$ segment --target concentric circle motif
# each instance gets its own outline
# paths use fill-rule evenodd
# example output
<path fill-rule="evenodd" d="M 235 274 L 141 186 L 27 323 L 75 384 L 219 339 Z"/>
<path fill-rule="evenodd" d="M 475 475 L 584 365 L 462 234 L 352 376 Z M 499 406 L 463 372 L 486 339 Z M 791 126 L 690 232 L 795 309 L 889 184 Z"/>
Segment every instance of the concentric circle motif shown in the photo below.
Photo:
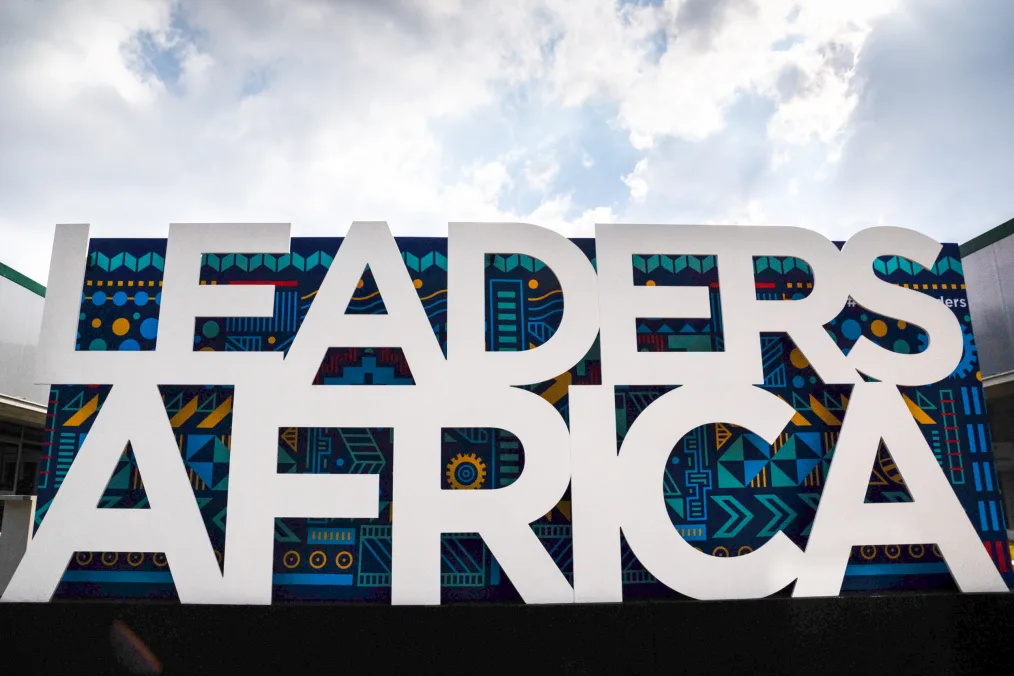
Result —
<path fill-rule="evenodd" d="M 469 454 L 457 454 L 446 467 L 446 475 L 448 483 L 453 489 L 479 489 L 483 484 L 486 477 L 486 464 L 474 453 Z"/>
<path fill-rule="evenodd" d="M 341 551 L 336 556 L 335 562 L 337 567 L 342 570 L 346 570 L 351 567 L 354 559 L 350 551 Z"/>
<path fill-rule="evenodd" d="M 140 566 L 143 562 L 145 557 L 144 553 L 133 552 L 127 555 L 127 561 L 130 566 L 135 567 Z"/>
<path fill-rule="evenodd" d="M 158 567 L 164 567 L 168 564 L 167 559 L 164 553 L 155 553 L 152 559 L 154 564 Z"/>
<path fill-rule="evenodd" d="M 287 569 L 295 569 L 299 564 L 301 559 L 299 553 L 293 550 L 290 550 L 284 554 L 282 562 Z"/>
<path fill-rule="evenodd" d="M 309 565 L 314 569 L 320 569 L 327 563 L 327 555 L 322 550 L 316 550 L 309 555 Z"/>
<path fill-rule="evenodd" d="M 870 545 L 861 546 L 860 553 L 864 559 L 869 560 L 873 559 L 877 555 L 877 550 L 876 546 Z"/>
<path fill-rule="evenodd" d="M 93 552 L 77 552 L 75 555 L 75 562 L 80 566 L 87 566 L 92 562 L 93 558 Z"/>
<path fill-rule="evenodd" d="M 118 553 L 114 552 L 104 552 L 101 557 L 102 562 L 104 566 L 110 567 L 116 564 L 118 560 Z"/>

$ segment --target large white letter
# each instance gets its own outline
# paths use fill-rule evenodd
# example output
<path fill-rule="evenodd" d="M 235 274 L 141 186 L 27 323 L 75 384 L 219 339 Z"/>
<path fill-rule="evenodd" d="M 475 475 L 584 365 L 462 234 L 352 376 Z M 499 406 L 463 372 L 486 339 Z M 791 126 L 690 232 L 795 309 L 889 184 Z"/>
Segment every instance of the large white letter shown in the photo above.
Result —
<path fill-rule="evenodd" d="M 713 254 L 710 240 L 701 227 L 648 225 L 611 225 L 597 224 L 595 233 L 600 317 L 600 339 L 602 383 L 612 385 L 670 385 L 703 381 L 706 377 L 749 378 L 761 365 L 751 363 L 748 356 L 728 351 L 720 353 L 668 353 L 638 352 L 636 338 L 636 320 L 642 318 L 709 318 L 711 313 L 708 287 L 660 286 L 644 287 L 634 286 L 632 256 L 636 254 Z M 723 261 L 719 260 L 721 279 L 725 281 Z"/>
<path fill-rule="evenodd" d="M 603 384 L 666 385 L 728 381 L 763 384 L 760 332 L 787 332 L 826 383 L 854 383 L 857 375 L 822 326 L 837 316 L 848 296 L 836 246 L 818 233 L 799 228 L 774 227 L 629 225 L 596 225 L 596 240 L 599 281 Z M 633 254 L 716 254 L 725 342 L 724 352 L 702 353 L 637 352 L 635 326 L 638 317 L 706 318 L 711 316 L 708 290 L 704 287 L 633 286 L 632 255 Z M 753 257 L 764 255 L 792 256 L 805 260 L 814 272 L 814 287 L 806 299 L 771 301 L 756 299 Z"/>
<path fill-rule="evenodd" d="M 295 386 L 311 384 L 329 347 L 402 347 L 415 382 L 420 385 L 436 381 L 443 377 L 445 360 L 394 239 L 385 222 L 355 222 L 345 237 L 285 359 L 284 376 Z M 347 315 L 346 308 L 367 265 L 374 277 L 388 314 L 382 315 Z"/>
<path fill-rule="evenodd" d="M 896 255 L 912 260 L 926 268 L 933 268 L 942 245 L 932 239 L 915 231 L 892 227 L 876 227 L 861 231 L 848 240 L 842 251 L 850 274 L 849 286 L 853 299 L 867 309 L 897 319 L 904 319 L 920 327 L 928 334 L 929 344 L 923 352 L 915 354 L 900 354 L 881 347 L 861 335 L 850 352 L 847 359 L 856 369 L 883 382 L 912 386 L 934 383 L 947 378 L 960 362 L 963 350 L 962 332 L 958 321 L 951 310 L 931 296 L 901 287 L 877 278 L 872 264 L 879 256 Z"/>
<path fill-rule="evenodd" d="M 50 601 L 73 553 L 77 551 L 135 552 L 165 552 L 180 599 L 183 603 L 218 603 L 224 600 L 223 580 L 156 385 L 114 385 L 51 504 L 45 518 L 3 596 L 2 601 Z M 149 501 L 150 509 L 123 509 L 97 508 L 127 440 L 131 442 Z"/>
<path fill-rule="evenodd" d="M 748 355 L 754 372 L 753 384 L 764 384 L 759 333 L 786 333 L 806 357 L 823 382 L 830 384 L 851 384 L 861 379 L 824 328 L 825 324 L 836 318 L 847 301 L 850 281 L 845 277 L 840 253 L 834 243 L 818 232 L 796 227 L 746 227 L 711 229 L 719 239 L 718 262 L 726 351 Z M 813 287 L 805 298 L 795 300 L 757 300 L 754 257 L 800 258 L 809 265 L 813 276 Z M 731 286 L 726 285 L 727 269 L 736 278 Z"/>
<path fill-rule="evenodd" d="M 695 549 L 678 535 L 670 521 L 661 488 L 663 469 L 676 441 L 700 425 L 719 422 L 733 422 L 749 429 L 772 444 L 795 412 L 777 396 L 749 386 L 723 388 L 701 385 L 683 387 L 666 393 L 650 404 L 631 425 L 617 457 L 613 389 L 599 386 L 577 386 L 570 389 L 570 410 L 572 435 L 575 596 L 577 601 L 621 601 L 619 532 L 621 528 L 637 559 L 658 579 L 676 591 L 697 599 L 731 599 L 765 597 L 787 586 L 798 575 L 804 554 L 781 531 L 752 553 L 730 558 L 712 557 Z"/>
<path fill-rule="evenodd" d="M 473 389 L 465 386 L 420 398 L 416 409 L 406 412 L 403 424 L 395 428 L 392 600 L 395 604 L 440 604 L 440 534 L 478 532 L 526 603 L 572 603 L 573 589 L 528 525 L 550 511 L 565 493 L 570 477 L 567 425 L 552 405 L 532 392 L 503 387 Z M 524 451 L 525 465 L 518 479 L 510 486 L 488 490 L 441 490 L 441 429 L 452 427 L 493 427 L 508 430 L 519 438 Z"/>
<path fill-rule="evenodd" d="M 273 297 L 270 289 L 242 287 L 199 285 L 200 258 L 203 252 L 255 248 L 262 252 L 288 251 L 288 225 L 172 225 L 167 252 L 162 306 L 160 310 L 157 349 L 153 351 L 76 351 L 75 346 L 87 255 L 89 226 L 85 225 L 63 225 L 56 228 L 43 323 L 35 364 L 36 382 L 42 384 L 79 384 L 140 382 L 164 385 L 223 384 L 232 383 L 239 374 L 279 362 L 282 355 L 274 353 L 193 352 L 194 316 L 270 316 L 273 311 Z"/>
<path fill-rule="evenodd" d="M 75 349 L 87 257 L 89 226 L 85 224 L 58 225 L 55 231 L 41 328 L 34 369 L 36 384 L 87 384 L 94 381 L 77 381 L 78 357 Z"/>
<path fill-rule="evenodd" d="M 281 474 L 277 472 L 279 429 L 285 427 L 389 427 L 402 408 L 408 408 L 416 387 L 315 387 L 309 384 L 293 387 L 277 375 L 277 370 L 264 369 L 257 379 L 237 387 L 237 405 L 233 410 L 232 453 L 230 459 L 225 571 L 230 603 L 267 604 L 271 602 L 275 518 L 376 518 L 378 511 L 379 479 L 377 475 L 321 474 Z"/>
<path fill-rule="evenodd" d="M 854 387 L 806 548 L 805 568 L 801 570 L 793 596 L 833 596 L 839 594 L 852 546 L 871 544 L 938 544 L 958 587 L 964 592 L 1004 592 L 1007 587 L 989 556 L 896 387 L 887 383 L 860 383 Z M 909 503 L 864 503 L 869 480 L 881 439 L 886 443 L 913 500 Z"/>
<path fill-rule="evenodd" d="M 447 343 L 448 366 L 463 377 L 473 378 L 480 374 L 486 386 L 501 385 L 523 385 L 543 382 L 556 377 L 580 361 L 592 346 L 598 332 L 598 305 L 595 272 L 587 258 L 575 244 L 556 232 L 538 226 L 518 223 L 450 223 L 448 242 L 448 310 Z M 514 352 L 486 352 L 485 347 L 485 298 L 484 265 L 485 255 L 491 253 L 520 253 L 536 257 L 552 270 L 560 284 L 564 300 L 564 310 L 558 329 L 547 342 L 530 350 Z"/>
<path fill-rule="evenodd" d="M 202 255 L 209 253 L 289 253 L 289 224 L 171 224 L 167 246 L 157 342 L 160 361 L 169 362 L 171 358 L 185 355 L 190 359 L 194 351 L 195 318 L 214 316 L 247 317 L 271 317 L 274 310 L 274 290 L 273 286 L 199 285 Z"/>

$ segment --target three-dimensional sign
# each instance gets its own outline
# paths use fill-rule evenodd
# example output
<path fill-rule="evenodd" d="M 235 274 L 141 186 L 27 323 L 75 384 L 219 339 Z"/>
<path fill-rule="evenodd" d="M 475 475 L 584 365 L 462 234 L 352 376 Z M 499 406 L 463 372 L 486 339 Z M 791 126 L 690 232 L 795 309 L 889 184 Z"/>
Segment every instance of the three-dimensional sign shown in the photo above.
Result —
<path fill-rule="evenodd" d="M 172 225 L 167 240 L 88 240 L 88 226 L 60 226 L 56 232 L 36 380 L 53 385 L 35 536 L 2 600 L 43 602 L 55 597 L 179 597 L 183 602 L 256 604 L 304 599 L 436 604 L 445 601 L 518 598 L 530 603 L 604 602 L 673 593 L 704 599 L 762 597 L 792 586 L 793 596 L 955 584 L 963 591 L 1006 591 L 1010 560 L 957 248 L 899 228 L 868 228 L 839 246 L 813 231 L 783 227 L 598 225 L 594 240 L 573 240 L 528 224 L 451 223 L 448 239 L 393 239 L 385 223 L 354 223 L 345 239 L 290 239 L 288 225 Z"/>

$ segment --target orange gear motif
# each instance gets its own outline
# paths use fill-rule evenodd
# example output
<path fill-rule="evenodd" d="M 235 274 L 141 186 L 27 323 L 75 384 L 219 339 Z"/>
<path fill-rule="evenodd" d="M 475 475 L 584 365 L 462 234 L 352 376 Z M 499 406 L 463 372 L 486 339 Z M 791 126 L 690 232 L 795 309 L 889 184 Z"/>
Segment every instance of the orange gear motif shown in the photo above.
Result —
<path fill-rule="evenodd" d="M 463 454 L 458 453 L 447 466 L 446 476 L 449 484 L 453 489 L 478 489 L 483 485 L 486 475 L 486 466 L 483 462 L 475 453 Z"/>

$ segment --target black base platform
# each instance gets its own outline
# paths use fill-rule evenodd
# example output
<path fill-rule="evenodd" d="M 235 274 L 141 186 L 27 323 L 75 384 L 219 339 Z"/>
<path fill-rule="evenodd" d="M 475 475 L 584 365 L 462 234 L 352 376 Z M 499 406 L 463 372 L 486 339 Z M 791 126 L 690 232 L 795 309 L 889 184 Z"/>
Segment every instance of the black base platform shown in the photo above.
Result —
<path fill-rule="evenodd" d="M 0 604 L 0 674 L 129 673 L 123 653 L 119 620 L 143 640 L 167 674 L 477 674 L 510 672 L 524 676 L 567 674 L 818 674 L 1014 674 L 1014 595 L 905 594 L 800 600 L 782 598 L 737 602 L 666 601 L 584 606 L 475 605 L 432 608 L 377 606 L 316 606 L 224 607 L 82 602 L 29 605 Z"/>

